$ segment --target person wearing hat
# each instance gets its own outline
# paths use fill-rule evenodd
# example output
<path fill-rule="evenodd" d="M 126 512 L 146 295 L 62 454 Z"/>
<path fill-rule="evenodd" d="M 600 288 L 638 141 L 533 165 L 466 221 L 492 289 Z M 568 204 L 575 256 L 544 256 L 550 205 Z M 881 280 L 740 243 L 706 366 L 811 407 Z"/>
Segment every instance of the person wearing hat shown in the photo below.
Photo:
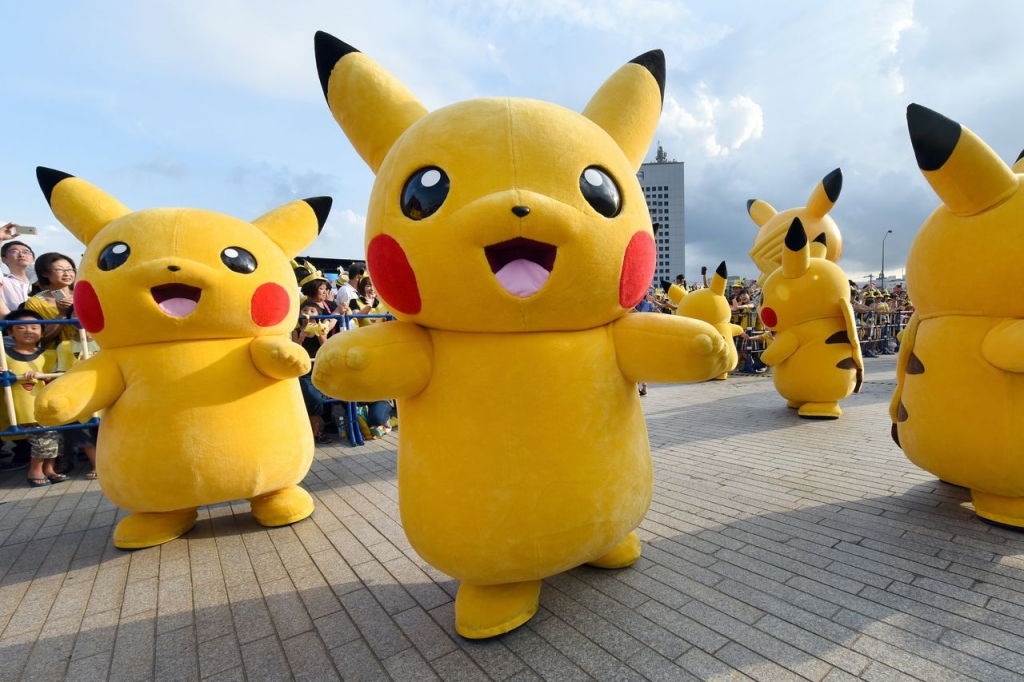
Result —
<path fill-rule="evenodd" d="M 319 315 L 346 314 L 350 313 L 346 302 L 335 303 L 330 300 L 331 288 L 329 280 L 307 260 L 301 267 L 293 261 L 293 265 L 303 299 L 300 302 L 300 307 L 309 304 L 315 305 L 320 311 Z M 334 333 L 338 322 L 336 319 L 326 320 L 328 324 L 328 336 Z"/>

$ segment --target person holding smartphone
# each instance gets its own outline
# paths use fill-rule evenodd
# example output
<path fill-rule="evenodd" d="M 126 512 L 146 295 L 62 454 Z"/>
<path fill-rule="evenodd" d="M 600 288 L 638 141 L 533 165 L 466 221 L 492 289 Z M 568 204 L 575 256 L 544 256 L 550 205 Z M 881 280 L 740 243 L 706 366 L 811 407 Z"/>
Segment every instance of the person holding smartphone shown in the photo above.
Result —
<path fill-rule="evenodd" d="M 46 320 L 73 318 L 74 313 L 72 293 L 77 271 L 74 261 L 68 256 L 55 252 L 49 252 L 40 256 L 35 263 L 35 270 L 37 277 L 36 287 L 39 292 L 27 300 L 24 307 L 38 313 Z M 44 325 L 43 340 L 47 347 L 54 347 L 59 340 L 69 341 L 78 338 L 78 326 L 69 324 L 63 325 Z"/>

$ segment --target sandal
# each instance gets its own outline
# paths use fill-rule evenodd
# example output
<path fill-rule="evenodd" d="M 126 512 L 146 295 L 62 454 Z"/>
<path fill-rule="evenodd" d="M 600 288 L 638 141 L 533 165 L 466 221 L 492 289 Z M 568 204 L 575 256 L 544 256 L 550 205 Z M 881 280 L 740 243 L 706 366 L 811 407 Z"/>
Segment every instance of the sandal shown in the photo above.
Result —
<path fill-rule="evenodd" d="M 49 479 L 45 477 L 40 478 L 36 478 L 29 477 L 27 480 L 29 487 L 40 487 L 50 485 L 51 483 Z"/>
<path fill-rule="evenodd" d="M 332 443 L 334 441 L 330 437 L 326 435 L 320 434 L 315 437 L 315 443 L 319 445 L 324 445 Z"/>
<path fill-rule="evenodd" d="M 52 483 L 57 483 L 65 481 L 69 478 L 64 474 L 52 474 L 47 476 L 48 480 Z"/>
<path fill-rule="evenodd" d="M 94 470 L 91 471 L 86 473 L 84 477 L 87 480 L 96 480 L 98 477 L 97 472 Z"/>

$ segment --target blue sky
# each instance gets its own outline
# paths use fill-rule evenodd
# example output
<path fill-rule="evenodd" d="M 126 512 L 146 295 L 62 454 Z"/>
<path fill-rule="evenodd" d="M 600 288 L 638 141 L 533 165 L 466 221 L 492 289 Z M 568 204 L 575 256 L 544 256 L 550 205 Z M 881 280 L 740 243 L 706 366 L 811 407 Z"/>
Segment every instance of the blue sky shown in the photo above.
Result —
<path fill-rule="evenodd" d="M 1024 146 L 1024 127 L 1015 124 L 1022 105 L 1024 3 L 971 0 L 820 2 L 628 0 L 425 0 L 421 2 L 324 0 L 291 3 L 239 0 L 29 2 L 0 0 L 0 24 L 5 28 L 4 60 L 0 70 L 0 218 L 41 228 L 32 246 L 78 256 L 83 249 L 53 218 L 34 180 L 37 164 L 57 168 L 98 184 L 133 209 L 161 206 L 198 206 L 249 219 L 292 199 L 325 194 L 335 197 L 333 213 L 311 254 L 347 258 L 362 256 L 365 207 L 373 179 L 327 111 L 316 73 L 312 43 L 315 30 L 325 30 L 360 49 L 394 73 L 431 109 L 477 96 L 517 96 L 549 100 L 579 111 L 606 76 L 638 54 L 656 47 L 665 50 L 668 66 L 665 108 L 657 137 L 671 158 L 686 162 L 687 275 L 727 259 L 731 274 L 756 275 L 747 253 L 757 228 L 745 214 L 746 199 L 761 198 L 780 210 L 805 203 L 815 184 L 836 166 L 844 169 L 844 189 L 832 214 L 844 234 L 843 266 L 852 277 L 878 271 L 886 229 L 886 275 L 899 274 L 917 227 L 939 203 L 917 169 L 904 125 L 906 104 L 918 102 L 959 121 L 979 134 L 1010 163 Z"/>

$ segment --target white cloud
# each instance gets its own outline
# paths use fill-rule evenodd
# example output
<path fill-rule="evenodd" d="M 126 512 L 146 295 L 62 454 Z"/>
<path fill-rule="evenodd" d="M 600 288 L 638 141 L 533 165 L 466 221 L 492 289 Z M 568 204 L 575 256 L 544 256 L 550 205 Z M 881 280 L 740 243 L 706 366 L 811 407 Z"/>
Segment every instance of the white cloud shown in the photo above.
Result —
<path fill-rule="evenodd" d="M 334 208 L 317 240 L 307 250 L 307 255 L 332 258 L 365 259 L 364 235 L 366 216 L 358 213 L 348 208 Z"/>
<path fill-rule="evenodd" d="M 732 151 L 739 150 L 746 142 L 760 138 L 764 128 L 764 116 L 762 108 L 749 96 L 740 94 L 732 95 L 725 101 L 711 92 L 707 85 L 701 81 L 693 91 L 689 106 L 682 104 L 670 95 L 666 97 L 660 128 L 665 132 L 681 139 L 687 160 L 697 156 L 714 157 L 727 155 Z"/>

